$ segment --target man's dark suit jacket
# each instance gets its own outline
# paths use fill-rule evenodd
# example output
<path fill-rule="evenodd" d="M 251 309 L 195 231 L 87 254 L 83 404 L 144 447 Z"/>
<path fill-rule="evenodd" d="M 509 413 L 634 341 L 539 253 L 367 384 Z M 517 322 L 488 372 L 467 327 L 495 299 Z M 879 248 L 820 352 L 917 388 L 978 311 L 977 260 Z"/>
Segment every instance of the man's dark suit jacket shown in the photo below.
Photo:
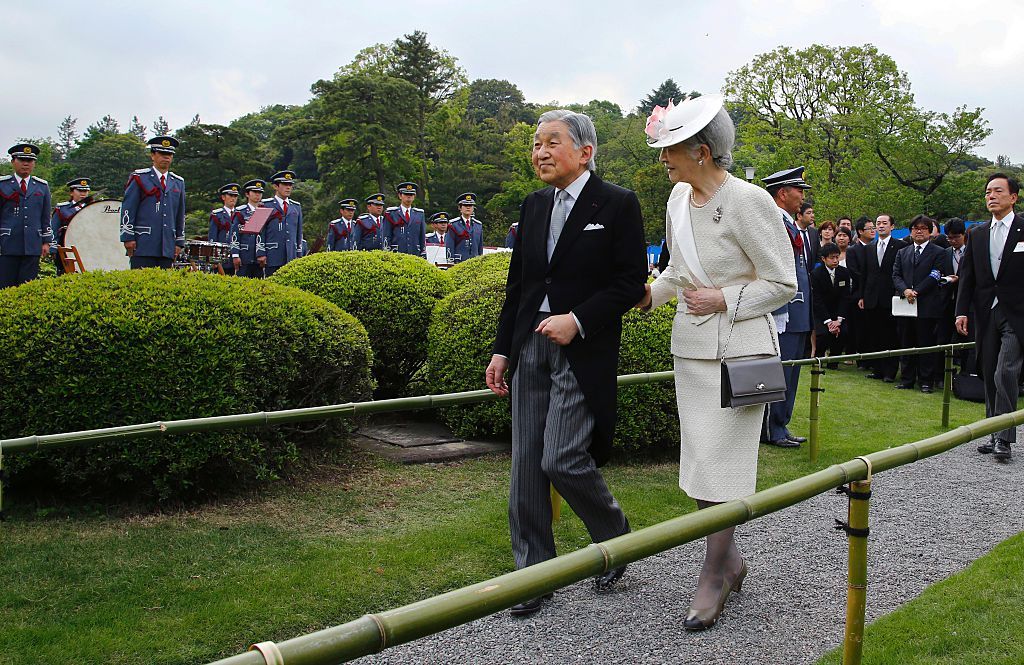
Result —
<path fill-rule="evenodd" d="M 820 260 L 819 254 L 821 245 L 818 229 L 811 224 L 806 230 L 809 241 L 809 248 L 810 252 L 809 256 L 808 269 L 812 269 Z M 794 222 L 794 226 L 800 231 L 799 225 Z M 800 237 L 803 238 L 802 232 Z"/>
<path fill-rule="evenodd" d="M 931 272 L 936 271 L 942 276 L 950 275 L 953 271 L 951 258 L 945 249 L 929 241 L 922 251 L 915 267 L 914 262 L 915 245 L 911 242 L 899 251 L 893 270 L 893 282 L 896 294 L 902 296 L 904 291 L 908 288 L 918 292 L 917 309 L 919 319 L 942 317 L 945 311 L 947 294 Z"/>
<path fill-rule="evenodd" d="M 579 321 L 585 336 L 578 336 L 563 349 L 584 396 L 596 419 L 590 452 L 599 466 L 609 458 L 616 417 L 616 379 L 621 333 L 621 316 L 643 298 L 647 272 L 646 246 L 639 202 L 634 192 L 606 182 L 591 174 L 563 227 L 549 263 L 546 246 L 555 188 L 550 187 L 528 194 L 520 209 L 518 240 L 512 254 L 503 308 L 499 317 L 494 353 L 509 357 L 511 374 L 515 372 L 521 347 L 533 331 L 533 322 L 546 294 L 553 314 L 574 313 Z"/>
<path fill-rule="evenodd" d="M 993 278 L 990 263 L 990 247 L 991 223 L 978 224 L 970 231 L 966 250 L 960 266 L 960 278 L 955 314 L 959 316 L 969 316 L 969 332 L 972 328 L 979 345 L 989 324 L 989 318 L 993 301 L 997 296 L 1002 310 L 1022 345 L 1024 345 L 1024 287 L 1024 251 L 1014 251 L 1020 242 L 1024 242 L 1024 219 L 1019 211 L 1014 210 L 1014 217 L 1007 236 L 997 278 Z M 972 303 L 975 310 L 970 311 Z"/>
<path fill-rule="evenodd" d="M 890 236 L 881 266 L 877 262 L 877 239 L 862 249 L 862 262 L 863 277 L 862 284 L 858 287 L 858 299 L 863 298 L 865 309 L 884 309 L 891 313 L 891 299 L 895 291 L 893 280 L 893 269 L 898 251 L 906 244 L 902 240 Z"/>
<path fill-rule="evenodd" d="M 824 320 L 848 319 L 850 311 L 852 298 L 851 285 L 852 281 L 850 271 L 842 266 L 837 266 L 835 272 L 835 283 L 830 279 L 826 266 L 822 264 L 817 266 L 812 272 L 810 279 L 813 298 L 814 327 L 817 334 L 827 334 L 828 330 Z"/>

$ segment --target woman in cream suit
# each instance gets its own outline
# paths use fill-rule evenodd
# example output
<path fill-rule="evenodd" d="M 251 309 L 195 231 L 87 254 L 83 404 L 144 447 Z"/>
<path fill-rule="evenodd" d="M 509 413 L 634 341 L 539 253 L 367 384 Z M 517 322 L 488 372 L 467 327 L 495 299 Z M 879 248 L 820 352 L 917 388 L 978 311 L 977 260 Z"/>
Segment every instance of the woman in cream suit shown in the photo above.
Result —
<path fill-rule="evenodd" d="M 647 309 L 679 299 L 671 340 L 681 432 L 680 487 L 703 508 L 754 493 L 763 404 L 731 409 L 721 407 L 721 358 L 779 353 L 776 329 L 770 313 L 793 298 L 796 288 L 792 249 L 780 211 L 767 192 L 729 174 L 736 131 L 719 95 L 705 95 L 665 109 L 656 108 L 647 125 L 648 145 L 661 149 L 660 159 L 675 185 L 667 205 L 666 238 L 671 259 L 665 271 L 650 285 L 640 308 Z M 729 528 L 709 536 L 702 571 L 683 627 L 689 630 L 702 630 L 716 623 L 731 590 L 739 590 L 748 569 Z"/>

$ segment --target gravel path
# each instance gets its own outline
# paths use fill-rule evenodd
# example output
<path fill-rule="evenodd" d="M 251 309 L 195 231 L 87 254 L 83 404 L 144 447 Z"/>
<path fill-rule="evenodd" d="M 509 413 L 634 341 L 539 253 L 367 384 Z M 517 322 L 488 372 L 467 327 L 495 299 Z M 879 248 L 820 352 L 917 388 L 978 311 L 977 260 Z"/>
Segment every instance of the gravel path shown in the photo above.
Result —
<path fill-rule="evenodd" d="M 580 583 L 561 591 L 538 613 L 526 619 L 512 619 L 506 611 L 357 662 L 364 663 L 647 663 L 760 664 L 768 662 L 811 663 L 843 640 L 847 553 L 845 535 L 833 530 L 834 519 L 846 517 L 846 497 L 827 494 L 737 528 L 737 538 L 751 568 L 741 593 L 733 595 L 719 624 L 705 633 L 687 633 L 680 628 L 696 579 L 704 544 L 693 543 L 631 565 L 614 592 L 597 596 L 589 583 Z M 1024 530 L 1024 462 L 1019 457 L 1004 465 L 975 452 L 975 444 L 965 444 L 954 451 L 874 476 L 872 503 L 867 618 L 870 622 L 920 594 L 929 585 L 963 569 L 1001 541 Z"/>

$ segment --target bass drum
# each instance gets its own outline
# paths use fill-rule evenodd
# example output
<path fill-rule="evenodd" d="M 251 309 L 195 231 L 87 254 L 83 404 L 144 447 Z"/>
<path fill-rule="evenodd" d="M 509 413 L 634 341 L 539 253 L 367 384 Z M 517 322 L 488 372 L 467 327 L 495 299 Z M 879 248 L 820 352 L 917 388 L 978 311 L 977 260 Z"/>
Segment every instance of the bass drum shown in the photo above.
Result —
<path fill-rule="evenodd" d="M 108 270 L 130 270 L 130 262 L 120 238 L 120 218 L 121 202 L 117 200 L 106 200 L 92 203 L 76 214 L 69 223 L 65 238 L 65 246 L 76 248 L 85 271 Z"/>

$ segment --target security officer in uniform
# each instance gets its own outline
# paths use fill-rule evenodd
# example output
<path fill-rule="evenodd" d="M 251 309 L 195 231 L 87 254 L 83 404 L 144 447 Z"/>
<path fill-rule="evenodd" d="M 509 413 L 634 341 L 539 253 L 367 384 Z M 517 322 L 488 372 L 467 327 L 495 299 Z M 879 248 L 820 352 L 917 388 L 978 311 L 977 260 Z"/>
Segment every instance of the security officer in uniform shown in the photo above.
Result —
<path fill-rule="evenodd" d="M 368 211 L 358 218 L 353 226 L 351 241 L 353 249 L 364 250 L 371 250 L 382 249 L 381 228 L 383 219 L 384 197 L 383 193 L 377 193 L 367 197 L 364 202 Z"/>
<path fill-rule="evenodd" d="M 460 217 L 449 224 L 451 237 L 448 248 L 450 254 L 456 263 L 481 255 L 483 251 L 483 232 L 482 225 L 473 215 L 477 200 L 477 195 L 473 193 L 464 193 L 458 197 L 457 202 L 460 213 Z"/>
<path fill-rule="evenodd" d="M 64 274 L 64 267 L 58 251 L 58 246 L 65 246 L 65 237 L 70 220 L 83 208 L 91 202 L 90 194 L 91 190 L 89 178 L 77 178 L 65 183 L 69 190 L 70 200 L 56 205 L 50 220 L 50 225 L 54 241 L 50 248 L 58 275 Z"/>
<path fill-rule="evenodd" d="M 403 182 L 396 187 L 400 200 L 400 205 L 388 208 L 385 213 L 381 228 L 382 240 L 385 249 L 402 253 L 418 256 L 425 256 L 425 215 L 423 209 L 412 207 L 418 191 L 418 184 L 411 182 Z"/>
<path fill-rule="evenodd" d="M 339 202 L 341 217 L 330 222 L 327 237 L 327 245 L 328 251 L 345 251 L 354 248 L 352 244 L 353 218 L 357 207 L 355 198 L 346 198 Z"/>
<path fill-rule="evenodd" d="M 180 141 L 170 136 L 156 136 L 148 141 L 153 167 L 135 170 L 129 177 L 121 207 L 120 239 L 130 257 L 131 269 L 152 267 L 171 268 L 174 259 L 185 246 L 185 184 L 184 179 L 168 170 Z"/>
<path fill-rule="evenodd" d="M 236 210 L 238 214 L 234 217 L 230 233 L 231 255 L 234 268 L 234 275 L 246 277 L 262 277 L 263 273 L 262 267 L 257 265 L 256 247 L 258 243 L 262 243 L 262 234 L 251 234 L 242 232 L 242 228 L 257 208 L 261 207 L 265 184 L 262 179 L 252 179 L 243 184 L 247 200 L 246 204 L 239 206 Z"/>
<path fill-rule="evenodd" d="M 31 175 L 35 167 L 40 150 L 38 146 L 26 142 L 12 146 L 9 151 L 15 174 L 0 177 L 0 288 L 16 286 L 38 277 L 39 260 L 48 253 L 53 237 L 50 225 L 51 199 L 49 187 L 46 181 Z"/>
<path fill-rule="evenodd" d="M 288 198 L 293 189 L 295 176 L 294 172 L 285 170 L 276 173 L 270 178 L 276 195 L 262 200 L 262 206 L 274 209 L 262 234 L 262 243 L 257 243 L 257 261 L 264 269 L 264 276 L 269 277 L 287 262 L 302 256 L 303 228 L 303 218 L 300 204 Z"/>

